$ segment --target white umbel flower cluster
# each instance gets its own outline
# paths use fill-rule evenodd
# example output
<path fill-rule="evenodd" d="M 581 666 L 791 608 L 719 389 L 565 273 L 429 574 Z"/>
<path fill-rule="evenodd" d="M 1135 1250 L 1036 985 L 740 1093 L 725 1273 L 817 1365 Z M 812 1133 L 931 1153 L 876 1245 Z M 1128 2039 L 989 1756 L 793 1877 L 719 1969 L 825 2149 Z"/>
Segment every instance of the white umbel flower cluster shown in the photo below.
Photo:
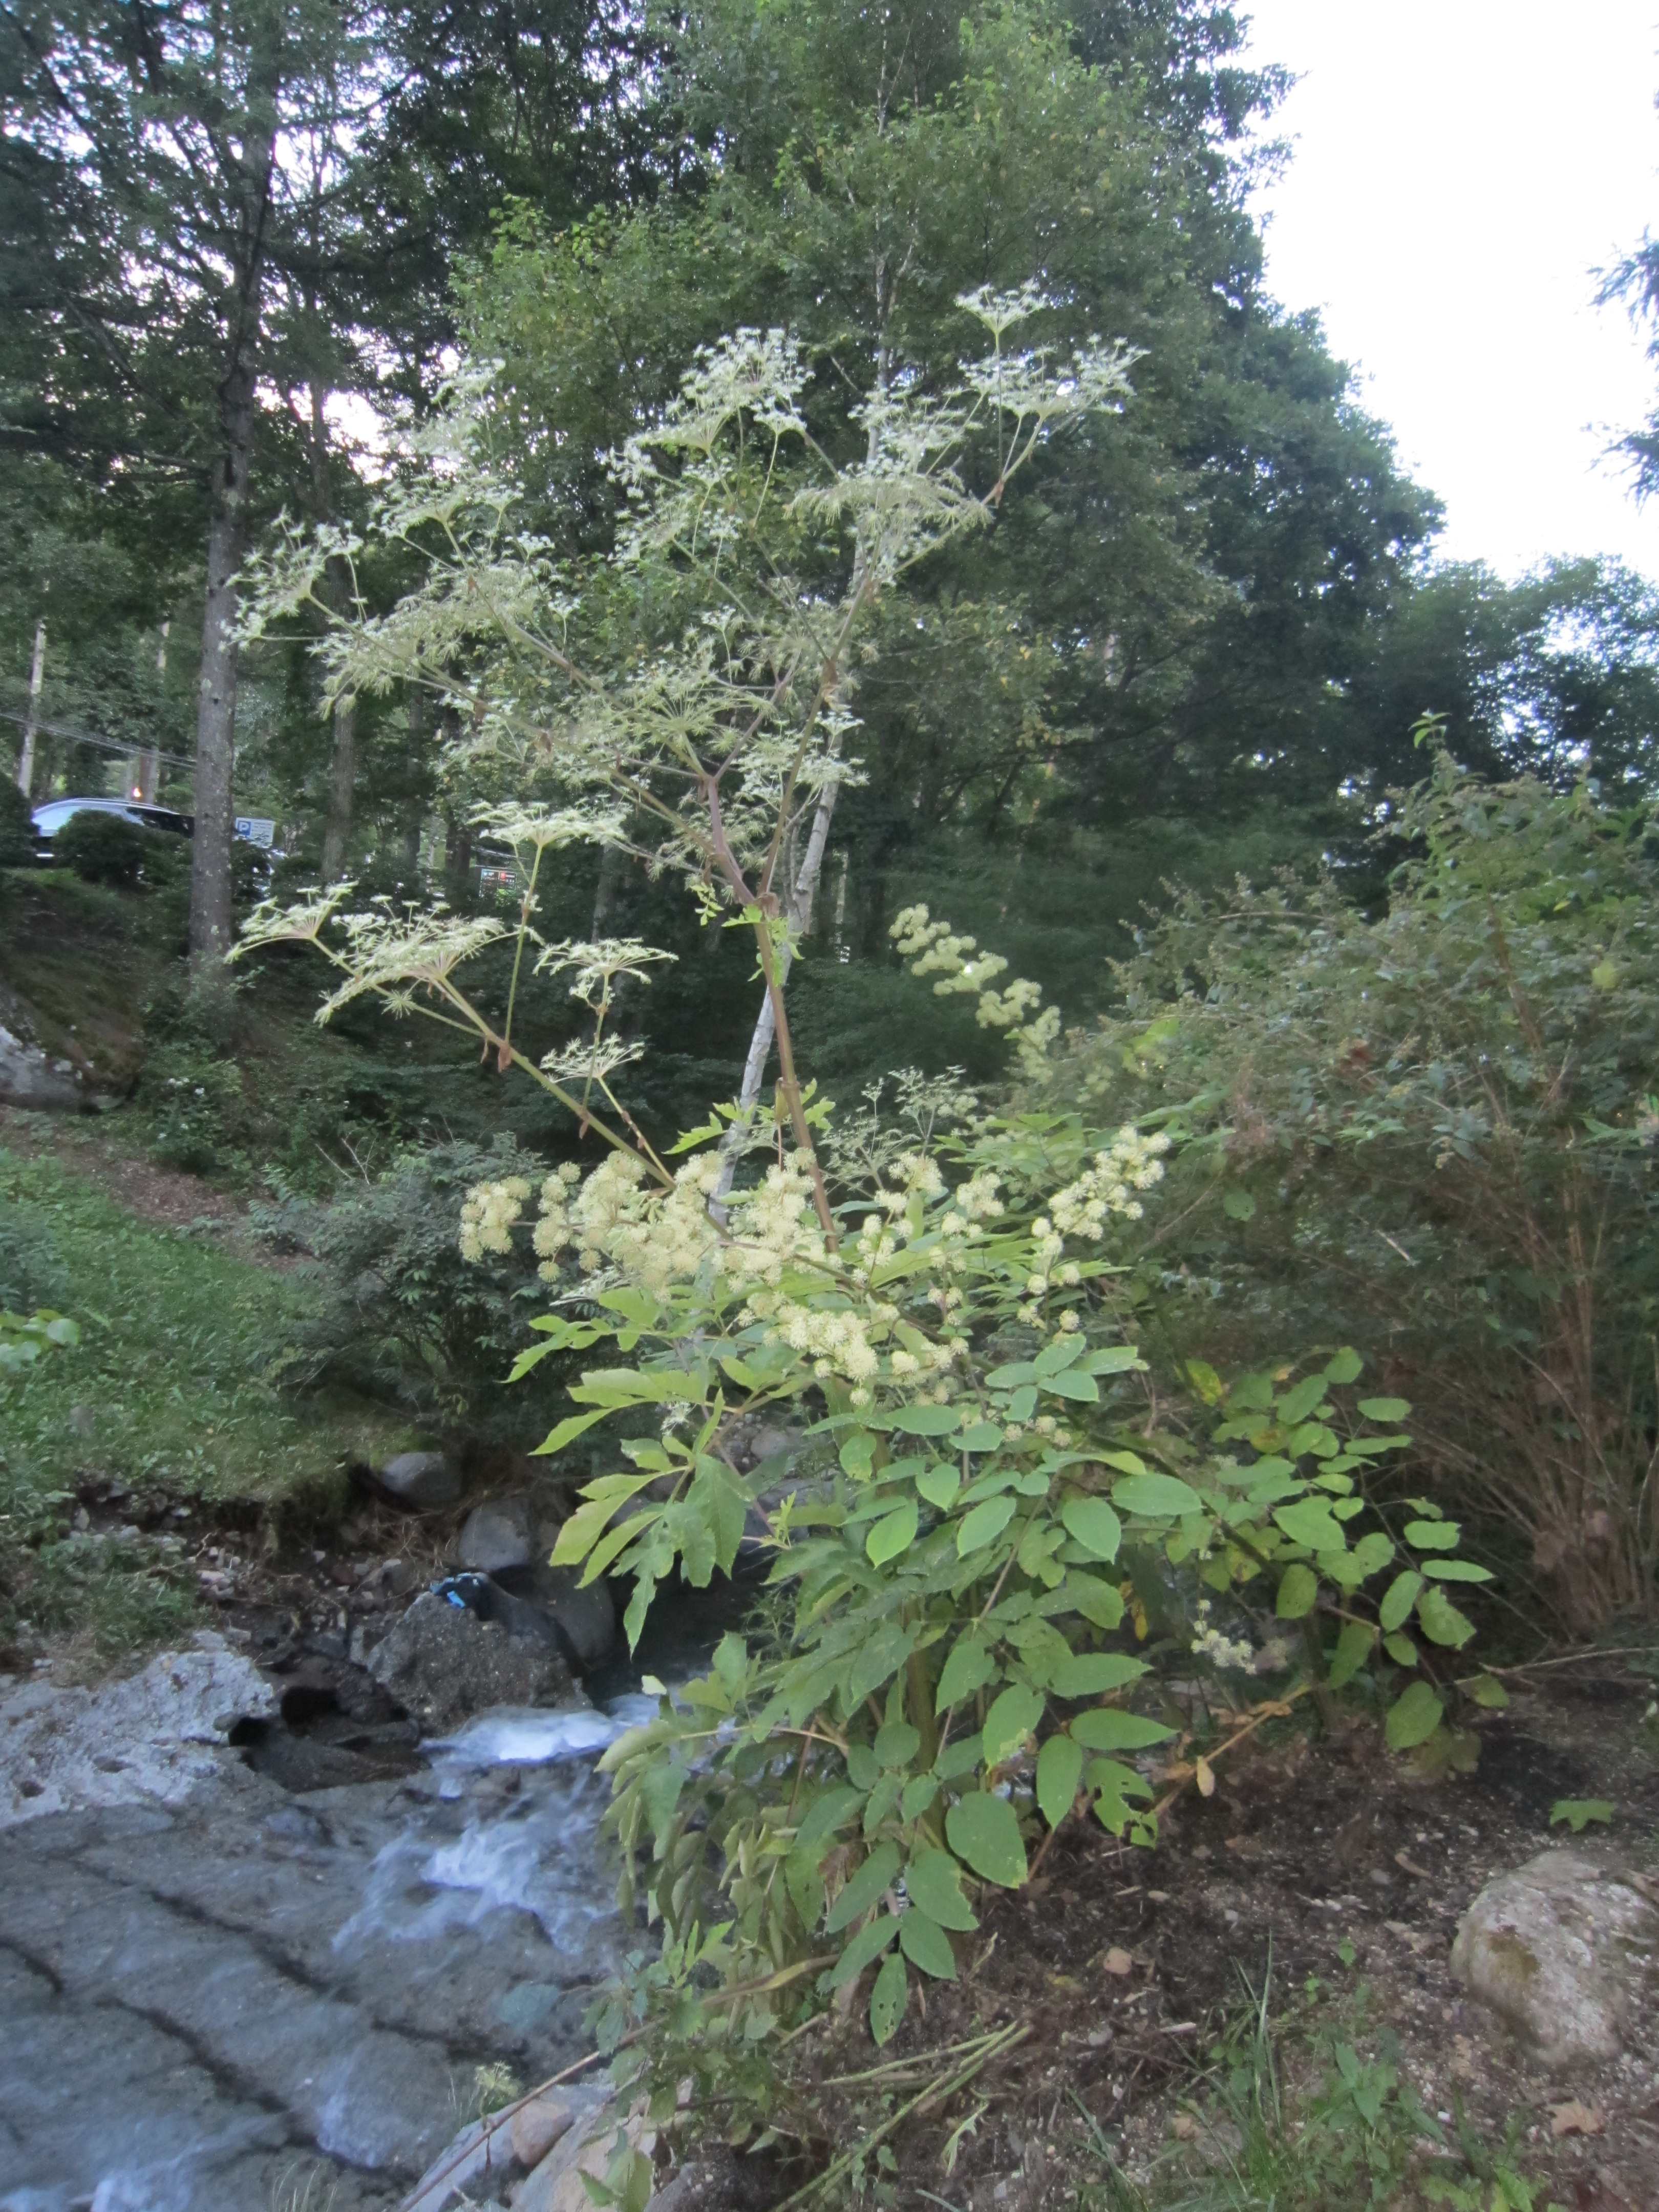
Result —
<path fill-rule="evenodd" d="M 469 1191 L 461 1209 L 459 1243 L 463 1260 L 475 1263 L 482 1261 L 486 1253 L 507 1254 L 512 1249 L 512 1231 L 532 1193 L 532 1186 L 526 1178 L 514 1176 L 477 1185 Z"/>
<path fill-rule="evenodd" d="M 1002 956 L 981 951 L 974 936 L 952 933 L 948 923 L 933 921 L 925 903 L 904 908 L 891 925 L 890 934 L 914 976 L 937 975 L 933 987 L 935 995 L 976 995 L 975 1019 L 981 1027 L 1013 1028 L 1040 1004 L 1042 986 L 1018 976 L 1000 991 L 989 988 L 1009 965 Z"/>
<path fill-rule="evenodd" d="M 1162 1180 L 1164 1171 L 1163 1155 L 1170 1150 L 1170 1139 L 1161 1133 L 1144 1135 L 1127 1125 L 1118 1131 L 1107 1148 L 1096 1154 L 1093 1165 L 1051 1199 L 1050 1210 L 1053 1225 L 1061 1237 L 1080 1237 L 1091 1242 L 1101 1241 L 1108 1216 L 1115 1215 L 1130 1220 L 1141 1218 L 1144 1209 L 1136 1194 L 1148 1190 Z"/>

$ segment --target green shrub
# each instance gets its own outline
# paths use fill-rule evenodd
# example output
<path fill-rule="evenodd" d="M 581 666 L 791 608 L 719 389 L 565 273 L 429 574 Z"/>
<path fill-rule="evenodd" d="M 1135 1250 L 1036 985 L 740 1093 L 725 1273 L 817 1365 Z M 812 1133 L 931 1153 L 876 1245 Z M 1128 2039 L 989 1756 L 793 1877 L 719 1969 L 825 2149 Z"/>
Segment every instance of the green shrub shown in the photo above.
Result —
<path fill-rule="evenodd" d="M 52 839 L 54 863 L 70 867 L 85 882 L 125 888 L 135 887 L 151 865 L 163 865 L 156 852 L 162 834 L 140 827 L 118 815 L 89 809 L 73 814 Z"/>
<path fill-rule="evenodd" d="M 1649 815 L 1525 782 L 1480 785 L 1442 753 L 1427 783 L 1393 804 L 1384 835 L 1406 847 L 1382 915 L 1357 912 L 1332 879 L 1180 901 L 1118 969 L 1119 1006 L 1042 1079 L 1044 1094 L 1176 1136 L 1175 1219 L 1143 1277 L 1145 1324 L 1170 1358 L 1198 1351 L 1252 1361 L 1283 1341 L 1343 1334 L 1382 1355 L 1389 1384 L 1413 1401 L 1418 1447 L 1451 1494 L 1517 1535 L 1562 1626 L 1583 1633 L 1656 1601 L 1659 1505 L 1651 1480 L 1659 1297 L 1653 1142 L 1659 1134 L 1659 863 Z"/>

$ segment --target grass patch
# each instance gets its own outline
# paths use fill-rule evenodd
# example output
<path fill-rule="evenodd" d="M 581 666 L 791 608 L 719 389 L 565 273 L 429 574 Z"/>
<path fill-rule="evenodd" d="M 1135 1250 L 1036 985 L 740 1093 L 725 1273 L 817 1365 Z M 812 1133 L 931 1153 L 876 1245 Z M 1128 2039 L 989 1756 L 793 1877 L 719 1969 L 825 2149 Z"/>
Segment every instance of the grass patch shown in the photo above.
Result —
<path fill-rule="evenodd" d="M 86 1546 L 70 1528 L 76 1489 L 99 1480 L 124 1483 L 134 1494 L 137 1519 L 147 1494 L 223 1504 L 235 1499 L 327 1518 L 343 1501 L 345 1465 L 403 1440 L 402 1426 L 369 1405 L 352 1407 L 287 1397 L 267 1378 L 315 1308 L 318 1292 L 306 1275 L 277 1273 L 225 1247 L 216 1232 L 148 1225 L 58 1160 L 0 1149 L 0 1291 L 12 1307 L 55 1306 L 79 1322 L 80 1344 L 52 1352 L 0 1387 L 0 1618 L 14 1632 L 22 1614 L 37 1631 L 90 1630 L 106 1656 L 164 1638 L 188 1620 L 194 1602 L 177 1561 L 156 1545 Z"/>

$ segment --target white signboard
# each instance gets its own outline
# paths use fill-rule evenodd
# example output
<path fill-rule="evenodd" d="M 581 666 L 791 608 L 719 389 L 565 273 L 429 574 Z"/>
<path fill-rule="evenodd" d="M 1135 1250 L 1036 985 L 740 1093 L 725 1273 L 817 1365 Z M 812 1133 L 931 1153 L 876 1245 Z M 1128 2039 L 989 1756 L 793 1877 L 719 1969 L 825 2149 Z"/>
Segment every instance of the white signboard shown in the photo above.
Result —
<path fill-rule="evenodd" d="M 234 819 L 234 831 L 237 837 L 267 849 L 272 846 L 276 824 L 270 818 L 239 817 Z"/>

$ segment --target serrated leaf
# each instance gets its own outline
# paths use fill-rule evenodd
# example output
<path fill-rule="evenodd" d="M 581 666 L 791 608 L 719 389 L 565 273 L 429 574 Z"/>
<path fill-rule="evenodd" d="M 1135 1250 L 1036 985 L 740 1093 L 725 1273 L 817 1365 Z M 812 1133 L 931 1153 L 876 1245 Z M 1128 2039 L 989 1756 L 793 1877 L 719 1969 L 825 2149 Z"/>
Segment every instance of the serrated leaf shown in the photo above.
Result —
<path fill-rule="evenodd" d="M 1091 1751 L 1100 1753 L 1141 1749 L 1172 1738 L 1174 1729 L 1144 1717 L 1114 1708 L 1096 1708 L 1074 1717 L 1070 1725 L 1071 1735 L 1079 1744 Z"/>
<path fill-rule="evenodd" d="M 1420 1680 L 1413 1681 L 1388 1712 L 1384 1727 L 1388 1746 L 1395 1751 L 1406 1751 L 1426 1741 L 1442 1722 L 1444 1704 L 1426 1682 Z"/>
<path fill-rule="evenodd" d="M 957 1639 L 941 1672 L 936 1694 L 936 1712 L 942 1713 L 994 1679 L 1000 1671 L 986 1642 L 967 1633 Z"/>
<path fill-rule="evenodd" d="M 825 1919 L 827 1932 L 836 1933 L 870 1910 L 882 1897 L 898 1869 L 900 1856 L 896 1844 L 886 1840 L 875 1847 L 836 1897 Z"/>
<path fill-rule="evenodd" d="M 546 1455 L 558 1453 L 600 1420 L 607 1417 L 610 1408 L 603 1407 L 598 1411 L 569 1416 L 556 1425 L 539 1445 L 534 1448 L 533 1455 Z"/>
<path fill-rule="evenodd" d="M 957 1856 L 983 1879 L 1010 1889 L 1022 1885 L 1027 1878 L 1027 1858 L 1016 1814 L 1007 1800 L 986 1791 L 973 1791 L 951 1808 L 946 1816 L 946 1838 Z"/>
<path fill-rule="evenodd" d="M 1074 1653 L 1055 1667 L 1051 1687 L 1061 1698 L 1076 1698 L 1096 1696 L 1123 1686 L 1148 1672 L 1147 1662 L 1120 1653 Z"/>
<path fill-rule="evenodd" d="M 1203 1509 L 1203 1500 L 1190 1486 L 1177 1478 L 1155 1473 L 1127 1475 L 1113 1485 L 1112 1499 L 1120 1510 L 1151 1518 L 1178 1519 Z"/>
<path fill-rule="evenodd" d="M 1615 1801 L 1599 1799 L 1565 1799 L 1557 1801 L 1552 1808 L 1549 1822 L 1552 1826 L 1565 1821 L 1574 1834 L 1579 1834 L 1592 1821 L 1604 1825 L 1610 1825 L 1616 1809 Z"/>
<path fill-rule="evenodd" d="M 908 1996 L 908 1975 L 903 1958 L 896 1951 L 885 1959 L 872 1987 L 869 2014 L 872 2039 L 878 2048 L 885 2045 L 894 2036 L 902 2018 Z M 903 1942 L 903 1924 L 901 1921 L 900 1941 Z"/>
<path fill-rule="evenodd" d="M 1284 1620 L 1300 1620 L 1311 1613 L 1318 1595 L 1318 1577 L 1305 1563 L 1295 1563 L 1288 1567 L 1279 1583 L 1275 1610 L 1278 1618 Z"/>
<path fill-rule="evenodd" d="M 1094 1558 L 1109 1563 L 1116 1559 L 1121 1540 L 1121 1522 L 1112 1506 L 1102 1498 L 1079 1496 L 1068 1498 L 1061 1505 L 1060 1519 L 1068 1534 Z"/>
<path fill-rule="evenodd" d="M 924 1911 L 931 1919 L 944 1928 L 964 1932 L 977 1929 L 978 1920 L 962 1890 L 959 1864 L 948 1852 L 928 1847 L 914 1854 L 905 1873 L 906 1893 L 912 1905 Z"/>
<path fill-rule="evenodd" d="M 1389 1587 L 1379 1605 L 1379 1622 L 1384 1632 L 1390 1632 L 1401 1627 L 1409 1614 L 1424 1583 L 1422 1576 L 1410 1570 L 1401 1572 Z"/>
<path fill-rule="evenodd" d="M 982 1731 L 983 1758 L 987 1767 L 996 1766 L 1019 1749 L 1041 1721 L 1046 1702 L 1041 1693 L 1019 1685 L 1003 1691 L 990 1707 Z"/>
<path fill-rule="evenodd" d="M 1358 1401 L 1358 1411 L 1364 1419 L 1388 1425 L 1391 1425 L 1405 1419 L 1412 1411 L 1411 1402 L 1397 1397 L 1374 1397 Z"/>
<path fill-rule="evenodd" d="M 1077 1796 L 1083 1766 L 1082 1749 L 1071 1735 L 1058 1735 L 1049 1737 L 1040 1748 L 1036 1777 L 1036 1796 L 1039 1808 L 1050 1828 L 1056 1827 L 1070 1811 Z"/>
<path fill-rule="evenodd" d="M 964 1558 L 995 1541 L 1014 1515 L 1017 1500 L 1006 1494 L 986 1500 L 966 1514 L 958 1527 L 957 1546 L 959 1556 Z"/>
<path fill-rule="evenodd" d="M 957 1962 L 950 1942 L 941 1925 L 914 1903 L 901 1919 L 900 1944 L 905 1956 L 921 1971 L 934 1978 L 955 1981 L 957 1978 Z"/>
<path fill-rule="evenodd" d="M 916 1536 L 919 1520 L 918 1508 L 915 1499 L 908 1499 L 870 1527 L 866 1538 L 866 1551 L 872 1564 L 880 1566 L 907 1550 Z"/>

